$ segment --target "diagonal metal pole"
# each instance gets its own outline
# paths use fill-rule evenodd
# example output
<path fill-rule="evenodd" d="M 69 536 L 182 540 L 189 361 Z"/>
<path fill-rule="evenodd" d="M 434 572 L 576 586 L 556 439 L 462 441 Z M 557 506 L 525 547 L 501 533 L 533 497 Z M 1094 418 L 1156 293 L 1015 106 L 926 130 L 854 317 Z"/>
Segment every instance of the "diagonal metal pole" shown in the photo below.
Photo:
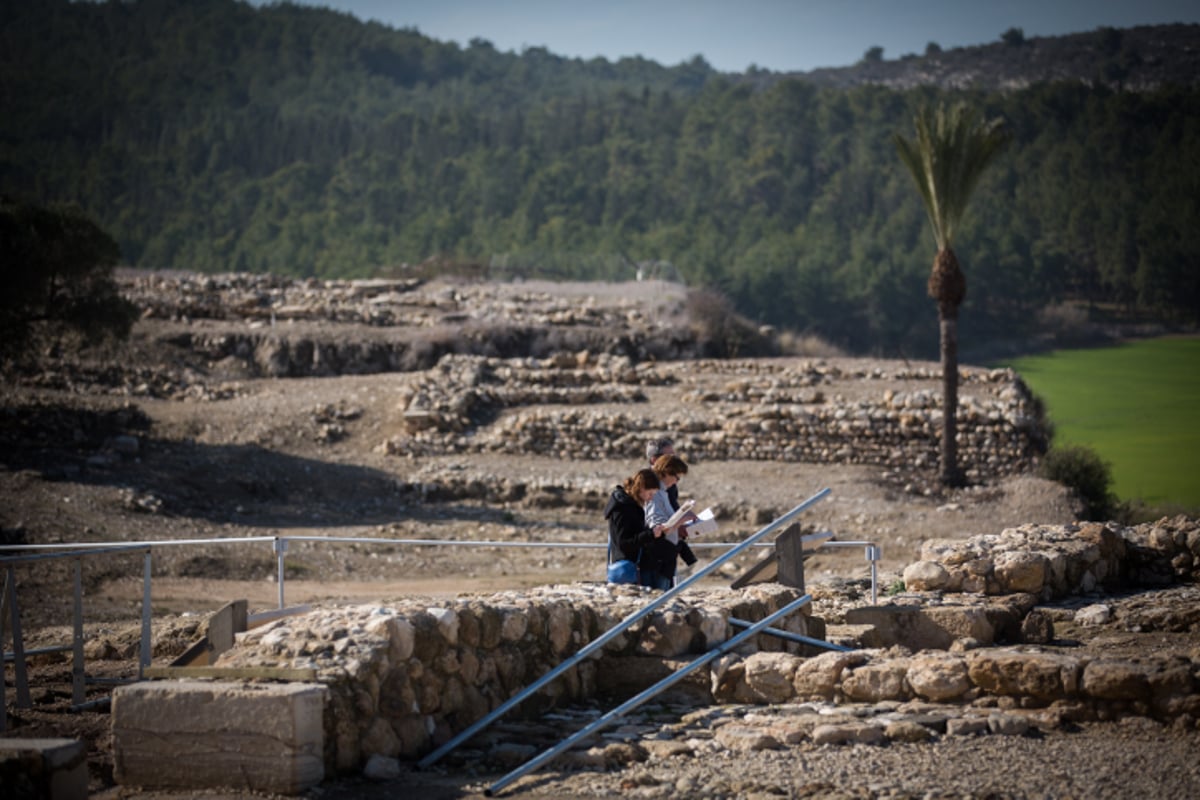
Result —
<path fill-rule="evenodd" d="M 771 627 L 768 627 L 761 632 L 798 643 L 811 645 L 835 651 L 851 652 L 853 648 L 806 636 Z M 729 624 L 744 628 L 755 624 L 748 621 L 730 617 Z"/>
<path fill-rule="evenodd" d="M 691 662 L 684 667 L 605 714 L 581 730 L 535 757 L 493 784 L 485 791 L 485 795 L 490 797 L 517 779 L 553 759 L 568 749 L 575 743 L 589 736 L 614 720 L 626 714 L 681 680 L 694 671 L 733 649 L 750 637 L 768 628 L 771 623 L 811 602 L 811 595 L 806 594 L 750 626 L 740 633 Z"/>
<path fill-rule="evenodd" d="M 797 506 L 714 560 L 682 582 L 655 598 L 645 606 L 633 613 L 531 684 L 418 762 L 418 768 L 427 768 L 547 684 L 621 634 L 632 625 L 675 597 L 686 588 L 715 570 L 727 561 L 765 536 L 789 524 L 794 518 L 830 493 L 830 489 L 824 488 Z"/>

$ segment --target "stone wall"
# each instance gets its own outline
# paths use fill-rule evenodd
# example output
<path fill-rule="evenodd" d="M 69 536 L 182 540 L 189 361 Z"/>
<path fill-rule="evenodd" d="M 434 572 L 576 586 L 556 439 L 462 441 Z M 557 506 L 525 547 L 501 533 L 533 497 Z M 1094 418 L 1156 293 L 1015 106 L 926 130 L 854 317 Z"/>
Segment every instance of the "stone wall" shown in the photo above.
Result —
<path fill-rule="evenodd" d="M 921 560 L 908 566 L 903 573 L 906 588 L 915 591 L 963 592 L 991 594 L 1030 593 L 1044 601 L 1124 585 L 1165 585 L 1174 581 L 1195 582 L 1200 579 L 1200 523 L 1181 515 L 1134 527 L 1123 527 L 1116 523 L 1082 523 L 1064 526 L 1028 525 L 991 535 L 978 536 L 963 540 L 929 540 L 922 545 Z"/>
<path fill-rule="evenodd" d="M 585 353 L 548 359 L 497 359 L 472 356 L 446 356 L 397 400 L 408 432 L 383 444 L 388 453 L 427 455 L 470 452 L 526 454 L 574 453 L 583 458 L 623 458 L 642 449 L 646 439 L 670 430 L 691 460 L 766 460 L 817 463 L 871 464 L 908 471 L 934 468 L 938 462 L 941 418 L 940 371 L 892 362 L 887 369 L 806 360 L 758 359 L 633 364 L 629 359 Z M 1012 370 L 962 369 L 959 413 L 959 461 L 974 480 L 1027 471 L 1045 449 L 1046 437 L 1032 394 Z M 652 390 L 669 391 L 677 400 L 667 416 L 640 414 L 637 405 Z"/>
<path fill-rule="evenodd" d="M 1182 517 L 1129 528 L 1112 525 L 1028 526 L 987 537 L 929 546 L 941 559 L 906 569 L 907 591 L 872 606 L 841 609 L 820 599 L 776 627 L 816 638 L 826 638 L 826 614 L 857 627 L 863 650 L 835 653 L 761 634 L 672 689 L 707 702 L 777 703 L 794 702 L 870 703 L 912 701 L 1050 710 L 1061 719 L 1107 719 L 1129 714 L 1195 721 L 1200 715 L 1200 647 L 1189 655 L 1124 658 L 1077 656 L 1039 648 L 1053 640 L 1053 621 L 1038 604 L 1095 585 L 1128 587 L 1140 581 L 1197 580 L 1194 557 L 1200 521 Z M 321 608 L 240 634 L 236 647 L 221 656 L 216 666 L 313 668 L 329 691 L 325 726 L 326 765 L 329 770 L 358 770 L 373 757 L 415 759 L 469 726 L 645 604 L 654 594 L 637 587 L 581 583 L 480 597 L 464 596 L 437 606 L 415 601 L 395 605 Z M 799 595 L 795 589 L 762 583 L 741 590 L 699 589 L 677 597 L 527 699 L 513 713 L 527 716 L 601 695 L 632 696 L 732 635 L 731 617 L 755 622 Z M 981 577 L 977 594 L 958 594 L 930 587 L 928 565 L 942 565 L 948 587 L 961 574 Z M 1200 627 L 1200 608 L 1178 625 Z"/>
<path fill-rule="evenodd" d="M 806 660 L 787 653 L 755 653 L 745 658 L 731 657 L 713 667 L 714 698 L 720 702 L 779 703 L 809 700 L 860 703 L 919 700 L 941 703 L 979 703 L 984 697 L 1002 708 L 1049 709 L 1070 721 L 1101 720 L 1136 715 L 1168 720 L 1183 717 L 1200 718 L 1200 651 L 1187 658 L 1164 656 L 1140 658 L 1093 658 L 1014 648 L 987 648 L 967 652 L 911 651 L 901 648 L 826 653 Z"/>
<path fill-rule="evenodd" d="M 597 584 L 576 584 L 458 599 L 436 607 L 418 603 L 317 609 L 301 616 L 286 618 L 239 635 L 237 645 L 218 659 L 219 667 L 271 666 L 314 669 L 330 691 L 326 723 L 326 763 L 338 770 L 359 769 L 372 755 L 412 758 L 423 754 L 488 713 L 648 602 L 654 594 L 638 587 Z M 515 713 L 530 715 L 595 696 L 602 691 L 612 693 L 651 673 L 637 667 L 639 661 L 661 670 L 664 660 L 682 659 L 704 652 L 734 635 L 729 617 L 755 622 L 799 596 L 797 591 L 775 583 L 737 591 L 700 591 L 667 604 L 606 645 L 600 655 L 579 663 L 525 701 Z M 821 634 L 820 622 L 802 612 L 780 622 L 778 628 L 803 635 Z M 799 647 L 775 637 L 760 635 L 746 645 L 747 652 Z"/>

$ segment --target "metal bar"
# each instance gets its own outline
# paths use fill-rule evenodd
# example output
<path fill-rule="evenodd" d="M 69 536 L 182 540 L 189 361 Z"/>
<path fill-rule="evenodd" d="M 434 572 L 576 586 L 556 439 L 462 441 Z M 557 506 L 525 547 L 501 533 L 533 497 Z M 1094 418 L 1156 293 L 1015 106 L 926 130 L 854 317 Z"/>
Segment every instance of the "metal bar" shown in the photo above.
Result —
<path fill-rule="evenodd" d="M 73 652 L 72 667 L 72 691 L 73 703 L 77 705 L 86 700 L 84 650 L 82 587 L 82 557 L 75 560 L 73 575 L 73 629 L 72 648 Z"/>
<path fill-rule="evenodd" d="M 91 555 L 101 555 L 126 551 L 144 549 L 147 545 L 143 543 L 114 546 L 96 547 L 80 550 L 78 544 L 70 545 L 60 545 L 0 546 L 0 549 L 30 549 L 53 548 L 76 548 L 68 552 L 35 554 L 22 556 L 8 556 L 0 557 L 0 563 L 8 564 L 25 563 L 66 558 L 74 558 Z"/>
<path fill-rule="evenodd" d="M 661 594 L 639 610 L 631 614 L 545 674 L 523 690 L 474 723 L 418 762 L 418 768 L 427 768 L 538 690 L 621 634 L 633 624 L 676 596 L 686 588 L 715 570 L 725 562 L 756 541 L 791 522 L 793 518 L 829 494 L 831 490 L 824 488 L 776 520 L 752 535 L 737 547 L 718 557 L 677 585 Z"/>
<path fill-rule="evenodd" d="M 224 537 L 209 539 L 184 539 L 143 541 L 133 544 L 126 542 L 97 542 L 87 543 L 87 547 L 94 548 L 97 553 L 127 549 L 138 549 L 148 546 L 230 544 L 271 541 L 276 537 L 266 536 L 257 537 Z M 0 552 L 12 551 L 63 550 L 86 546 L 79 543 L 45 543 L 38 544 L 0 545 Z M 3 557 L 4 559 L 13 558 L 23 560 L 28 557 L 19 556 L 15 557 Z"/>
<path fill-rule="evenodd" d="M 573 745 L 619 717 L 634 709 L 684 678 L 692 672 L 731 650 L 769 626 L 773 622 L 811 602 L 811 595 L 806 594 L 750 626 L 744 631 L 704 654 L 677 671 L 605 714 L 576 733 L 547 750 L 506 775 L 486 789 L 484 794 L 489 797 L 517 779 L 556 757 Z"/>
<path fill-rule="evenodd" d="M 17 708 L 31 708 L 32 704 L 28 684 L 22 633 L 20 623 L 20 616 L 15 583 L 15 574 L 10 566 L 7 574 L 6 587 L 7 603 L 10 614 L 10 628 L 13 639 L 14 669 L 14 677 Z"/>
<path fill-rule="evenodd" d="M 289 540 L 335 543 L 426 546 L 482 546 L 504 548 L 606 549 L 606 544 L 588 542 L 529 542 L 453 539 L 438 540 L 428 539 L 394 539 L 371 537 L 305 536 L 288 536 Z M 193 540 L 144 541 L 132 544 L 95 543 L 85 550 L 72 549 L 68 552 L 58 552 L 11 556 L 0 556 L 0 564 L 17 563 L 91 555 L 102 555 L 129 550 L 139 550 L 145 547 L 159 547 L 185 545 L 238 544 L 276 541 L 278 537 L 245 537 L 208 540 Z M 0 551 L 80 548 L 80 544 L 57 544 L 19 545 L 0 545 Z M 691 548 L 712 549 L 739 547 L 745 542 L 703 542 L 689 541 Z M 766 548 L 774 547 L 773 543 L 755 543 L 753 547 Z"/>
<path fill-rule="evenodd" d="M 98 708 L 107 709 L 111 706 L 112 696 L 105 696 L 82 703 L 73 704 L 69 709 L 72 713 L 77 713 Z"/>
<path fill-rule="evenodd" d="M 73 644 L 67 644 L 63 645 L 58 645 L 29 649 L 25 651 L 25 656 L 31 656 L 58 653 L 69 651 L 73 649 Z M 3 658 L 5 662 L 14 661 L 14 654 L 7 651 L 3 653 Z M 0 628 L 0 636 L 2 636 L 2 628 Z"/>
<path fill-rule="evenodd" d="M 282 610 L 285 606 L 285 556 L 288 545 L 288 540 L 283 538 L 276 537 L 273 546 L 276 554 L 277 566 L 278 608 Z"/>
<path fill-rule="evenodd" d="M 152 551 L 147 549 L 144 558 L 143 594 L 142 613 L 142 624 L 140 646 L 140 655 L 138 667 L 138 678 L 142 677 L 144 668 L 149 666 L 151 662 L 151 646 L 152 628 L 151 624 L 152 608 Z"/>
<path fill-rule="evenodd" d="M 761 632 L 799 643 L 812 645 L 832 650 L 848 652 L 853 649 L 826 641 L 775 628 L 766 628 Z M 729 618 L 730 624 L 740 627 L 746 627 L 755 624 L 748 621 L 734 618 Z"/>

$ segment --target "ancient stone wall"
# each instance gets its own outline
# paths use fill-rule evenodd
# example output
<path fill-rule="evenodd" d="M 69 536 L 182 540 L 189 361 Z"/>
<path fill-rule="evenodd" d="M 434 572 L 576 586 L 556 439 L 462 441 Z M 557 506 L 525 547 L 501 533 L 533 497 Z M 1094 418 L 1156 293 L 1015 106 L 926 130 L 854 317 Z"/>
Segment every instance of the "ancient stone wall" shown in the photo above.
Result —
<path fill-rule="evenodd" d="M 408 434 L 388 440 L 382 448 L 389 453 L 429 455 L 470 452 L 529 454 L 572 453 L 581 458 L 622 458 L 639 451 L 646 439 L 670 430 L 691 460 L 767 460 L 818 463 L 872 464 L 900 470 L 931 469 L 938 464 L 941 420 L 940 375 L 935 370 L 905 367 L 897 361 L 893 369 L 856 369 L 820 361 L 775 359 L 729 360 L 634 364 L 629 359 L 580 353 L 576 358 L 518 359 L 448 356 L 427 372 L 399 400 Z M 1047 437 L 1031 393 L 1012 370 L 962 369 L 959 415 L 959 460 L 973 480 L 1028 471 L 1044 450 Z M 638 403 L 653 389 L 673 393 L 678 399 L 667 418 L 638 414 Z M 859 384 L 851 397 L 843 392 L 847 381 Z"/>
<path fill-rule="evenodd" d="M 1200 522 L 1183 517 L 1140 526 L 1024 526 L 993 538 L 994 565 L 981 587 L 994 595 L 933 592 L 913 574 L 904 594 L 843 613 L 815 602 L 776 627 L 815 638 L 826 638 L 825 613 L 841 614 L 845 622 L 858 625 L 864 650 L 830 653 L 763 634 L 714 662 L 679 688 L 709 701 L 746 703 L 922 701 L 977 704 L 988 698 L 1006 708 L 1049 709 L 1073 719 L 1105 719 L 1125 714 L 1200 719 L 1200 649 L 1190 657 L 1089 658 L 1036 649 L 1053 639 L 1052 620 L 1037 605 L 1063 591 L 1082 591 L 1089 573 L 1111 586 L 1173 578 L 1144 565 L 1163 561 L 1183 565 L 1178 556 L 1193 552 Z M 333 770 L 358 770 L 371 756 L 415 758 L 469 726 L 642 606 L 654 595 L 637 587 L 577 584 L 453 600 L 436 606 L 423 603 L 318 609 L 241 634 L 235 648 L 219 657 L 218 666 L 313 668 L 331 692 L 326 722 L 326 760 Z M 518 711 L 529 715 L 603 694 L 631 696 L 668 674 L 670 669 L 730 638 L 730 617 L 755 622 L 798 596 L 796 589 L 762 583 L 739 590 L 695 590 L 675 598 L 529 698 Z M 1035 554 L 1047 560 L 1040 587 L 1022 571 L 1004 572 L 1023 554 Z M 951 563 L 950 552 L 977 553 L 979 536 L 956 551 L 944 545 L 937 548 Z M 1129 561 L 1129 552 L 1149 547 L 1151 561 Z M 1200 625 L 1200 610 L 1177 625 Z M 1195 581 L 1196 573 L 1179 570 L 1173 575 Z M 1058 582 L 1056 575 L 1073 576 L 1071 585 Z"/>
<path fill-rule="evenodd" d="M 456 600 L 436 607 L 422 604 L 317 609 L 302 616 L 283 619 L 239 636 L 236 647 L 220 656 L 217 667 L 274 666 L 315 669 L 330 691 L 326 724 L 327 762 L 339 770 L 357 769 L 372 755 L 416 757 L 470 725 L 647 603 L 653 594 L 638 587 L 579 583 Z M 621 674 L 647 675 L 630 664 L 677 659 L 704 652 L 732 636 L 731 617 L 755 622 L 799 596 L 797 591 L 774 583 L 738 591 L 699 592 L 661 607 L 606 645 L 601 656 L 582 661 L 523 703 L 518 713 L 532 714 L 595 696 L 605 686 L 612 692 L 628 681 Z M 799 612 L 778 624 L 780 629 L 804 635 L 821 633 L 820 623 Z M 784 641 L 761 635 L 746 651 L 783 649 Z"/>
<path fill-rule="evenodd" d="M 909 590 L 995 594 L 1030 593 L 1044 601 L 1125 585 L 1151 586 L 1200 581 L 1200 525 L 1184 515 L 1128 528 L 1112 523 L 1084 523 L 1066 526 L 1027 525 L 995 535 L 976 536 L 965 540 L 931 540 L 924 543 L 920 560 L 908 566 L 902 575 Z"/>

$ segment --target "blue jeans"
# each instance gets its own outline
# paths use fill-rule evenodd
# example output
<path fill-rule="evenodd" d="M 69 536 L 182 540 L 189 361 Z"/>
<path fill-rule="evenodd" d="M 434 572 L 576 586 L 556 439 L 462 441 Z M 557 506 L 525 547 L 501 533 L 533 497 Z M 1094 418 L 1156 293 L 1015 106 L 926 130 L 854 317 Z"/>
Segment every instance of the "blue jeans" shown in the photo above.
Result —
<path fill-rule="evenodd" d="M 673 578 L 665 576 L 655 570 L 642 567 L 639 571 L 639 583 L 643 586 L 664 591 L 671 589 L 673 585 Z"/>

